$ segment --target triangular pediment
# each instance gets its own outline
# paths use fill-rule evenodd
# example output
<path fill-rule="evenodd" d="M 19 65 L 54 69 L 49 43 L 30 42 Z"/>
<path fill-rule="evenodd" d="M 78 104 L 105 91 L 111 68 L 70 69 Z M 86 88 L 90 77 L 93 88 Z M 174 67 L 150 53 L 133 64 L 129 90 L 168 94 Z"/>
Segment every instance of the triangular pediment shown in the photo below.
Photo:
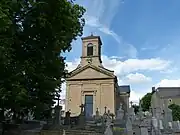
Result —
<path fill-rule="evenodd" d="M 115 78 L 115 75 L 111 72 L 107 72 L 107 71 L 95 66 L 91 65 L 87 65 L 87 66 L 77 69 L 71 72 L 68 78 L 68 80 L 75 79 L 96 79 L 111 78 Z"/>

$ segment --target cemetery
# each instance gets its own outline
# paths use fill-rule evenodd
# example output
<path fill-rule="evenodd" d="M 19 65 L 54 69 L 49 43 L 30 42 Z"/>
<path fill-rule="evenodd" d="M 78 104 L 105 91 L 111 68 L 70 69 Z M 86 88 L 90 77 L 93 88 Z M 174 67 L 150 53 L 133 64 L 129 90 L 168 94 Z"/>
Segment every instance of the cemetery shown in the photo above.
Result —
<path fill-rule="evenodd" d="M 66 66 L 67 62 L 64 53 L 71 50 L 72 46 L 72 42 L 83 35 L 83 28 L 85 25 L 85 21 L 84 17 L 85 9 L 81 6 L 75 3 L 74 0 L 61 0 L 51 1 L 43 0 L 39 1 L 35 0 L 20 0 L 0 0 L 0 16 L 1 20 L 0 35 L 1 46 L 0 47 L 0 109 L 0 135 L 180 135 L 180 116 L 174 120 L 173 109 L 169 106 L 173 104 L 178 106 L 180 103 L 180 87 L 152 87 L 150 100 L 147 111 L 143 110 L 143 101 L 141 98 L 137 104 L 138 107 L 135 112 L 134 102 L 130 101 L 130 96 L 133 91 L 131 88 L 132 84 L 127 81 L 126 85 L 122 85 L 121 76 L 127 79 L 130 79 L 124 74 L 134 72 L 140 69 L 144 70 L 144 66 L 150 66 L 156 60 L 161 61 L 156 63 L 164 64 L 161 59 L 150 59 L 150 65 L 147 59 L 143 59 L 146 63 L 135 70 L 131 70 L 141 59 L 134 59 L 137 52 L 135 47 L 123 39 L 111 29 L 99 21 L 99 13 L 97 12 L 98 17 L 88 16 L 91 21 L 87 24 L 112 37 L 120 44 L 128 46 L 130 48 L 123 47 L 119 49 L 127 49 L 125 54 L 129 56 L 129 52 L 133 55 L 131 59 L 116 61 L 120 59 L 120 55 L 110 63 L 112 70 L 108 69 L 103 65 L 101 52 L 103 43 L 100 36 L 91 35 L 81 38 L 81 54 L 79 63 L 72 71 L 66 70 Z M 121 74 L 117 75 L 115 71 L 114 63 L 124 65 L 125 68 L 120 67 L 116 68 Z M 64 99 L 61 99 L 63 83 L 66 84 L 64 91 Z M 148 71 L 160 69 L 167 70 L 160 65 L 160 67 L 154 67 Z M 133 75 L 140 75 L 147 80 L 147 81 L 152 79 L 141 74 L 137 73 Z M 103 0 L 99 6 L 96 0 L 95 2 L 97 10 L 103 4 Z M 64 100 L 65 110 L 59 103 Z M 130 27 L 132 31 L 124 33 L 131 33 L 135 30 Z M 139 47 L 142 51 L 148 49 Z M 127 66 L 131 60 L 131 67 Z M 105 17 L 113 15 L 105 14 Z M 139 20 L 135 24 L 141 24 Z M 108 8 L 113 11 L 114 7 Z M 92 9 L 96 13 L 94 6 Z M 115 49 L 112 56 L 114 58 Z M 100 9 L 104 12 L 104 8 Z M 126 72 L 123 70 L 127 68 Z M 125 17 L 122 21 L 126 20 Z M 114 44 L 113 41 L 110 45 Z M 164 48 L 163 50 L 169 50 Z"/>
<path fill-rule="evenodd" d="M 71 117 L 71 111 L 66 112 L 64 119 L 61 115 L 61 107 L 58 103 L 55 109 L 55 116 L 51 122 L 45 121 L 26 120 L 24 123 L 18 125 L 9 123 L 1 123 L 1 133 L 4 125 L 4 135 L 10 135 L 8 134 L 15 135 L 180 135 L 180 121 L 172 121 L 172 111 L 168 107 L 168 100 L 163 101 L 162 106 L 159 106 L 155 103 L 160 99 L 155 91 L 151 100 L 151 110 L 146 114 L 142 111 L 141 104 L 141 100 L 138 106 L 140 106 L 138 114 L 134 114 L 134 108 L 132 108 L 132 101 L 127 113 L 124 111 L 121 104 L 115 116 L 104 106 L 104 114 L 100 116 L 98 108 L 96 110 L 96 114 L 90 119 L 86 119 L 85 112 L 86 112 L 85 105 L 79 105 L 81 112 L 77 118 Z M 160 109 L 163 108 L 163 110 Z"/>
<path fill-rule="evenodd" d="M 89 62 L 89 57 L 84 56 L 87 54 L 94 54 L 98 52 L 93 52 L 91 41 L 96 45 L 95 47 L 100 49 L 101 41 L 99 36 L 95 36 L 91 35 L 91 36 L 83 38 L 83 49 L 84 53 L 82 54 L 81 63 L 67 78 L 67 83 L 66 108 L 65 116 L 62 115 L 62 107 L 60 104 L 60 95 L 58 92 L 56 95 L 57 104 L 54 108 L 53 113 L 54 118 L 49 118 L 43 121 L 40 121 L 28 118 L 17 124 L 12 121 L 4 121 L 0 123 L 0 128 L 2 135 L 180 135 L 180 121 L 173 121 L 172 116 L 172 110 L 168 108 L 168 104 L 169 100 L 161 97 L 158 90 L 156 90 L 153 86 L 152 91 L 151 106 L 149 111 L 145 114 L 143 111 L 141 106 L 142 102 L 140 99 L 139 104 L 139 110 L 136 115 L 133 106 L 133 102 L 129 102 L 130 90 L 130 86 L 118 86 L 117 78 L 114 74 L 114 72 L 104 68 L 101 64 L 100 55 L 96 57 Z M 110 96 L 109 97 L 110 92 L 115 92 L 115 98 Z M 87 44 L 90 45 L 90 48 L 86 47 Z M 78 93 L 79 95 L 75 94 Z"/>

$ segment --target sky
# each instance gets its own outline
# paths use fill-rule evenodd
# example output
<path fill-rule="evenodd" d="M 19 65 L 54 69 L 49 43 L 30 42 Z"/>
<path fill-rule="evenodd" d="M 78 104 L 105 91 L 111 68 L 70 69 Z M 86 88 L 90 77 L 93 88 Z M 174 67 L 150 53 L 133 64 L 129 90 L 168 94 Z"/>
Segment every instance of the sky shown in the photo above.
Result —
<path fill-rule="evenodd" d="M 180 75 L 179 68 L 180 64 L 179 60 L 180 52 L 179 54 L 180 46 L 180 0 L 76 0 L 76 2 L 86 8 L 86 12 L 84 16 L 86 23 L 83 33 L 83 37 L 88 36 L 92 33 L 95 35 L 100 36 L 103 43 L 102 48 L 102 59 L 104 67 L 114 71 L 118 78 L 119 85 L 130 85 L 131 89 L 130 101 L 136 102 L 148 92 L 151 92 L 151 89 L 154 85 L 156 88 L 161 86 L 170 87 L 175 87 L 180 86 Z M 68 67 L 66 68 L 70 71 L 76 68 L 80 61 L 82 44 L 80 36 L 76 41 L 73 41 L 71 52 L 65 54 Z M 63 86 L 63 97 L 65 94 L 65 83 Z"/>

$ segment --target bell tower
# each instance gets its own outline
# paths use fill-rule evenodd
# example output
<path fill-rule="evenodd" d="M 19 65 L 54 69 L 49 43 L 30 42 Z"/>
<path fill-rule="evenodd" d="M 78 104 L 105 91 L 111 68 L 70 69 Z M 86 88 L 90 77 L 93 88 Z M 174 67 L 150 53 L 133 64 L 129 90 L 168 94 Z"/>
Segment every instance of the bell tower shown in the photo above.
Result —
<path fill-rule="evenodd" d="M 82 51 L 81 62 L 81 66 L 86 66 L 84 65 L 91 64 L 97 66 L 101 66 L 102 62 L 101 57 L 101 47 L 102 43 L 100 37 L 101 36 L 93 36 L 91 33 L 91 36 L 85 37 L 82 38 Z"/>

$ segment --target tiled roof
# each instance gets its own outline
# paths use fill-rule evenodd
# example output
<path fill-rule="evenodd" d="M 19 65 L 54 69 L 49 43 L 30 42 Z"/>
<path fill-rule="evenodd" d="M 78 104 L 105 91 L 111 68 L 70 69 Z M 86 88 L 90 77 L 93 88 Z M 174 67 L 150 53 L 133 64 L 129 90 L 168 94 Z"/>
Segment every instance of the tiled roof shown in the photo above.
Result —
<path fill-rule="evenodd" d="M 158 89 L 157 87 L 158 94 L 159 92 L 160 97 L 165 97 L 163 98 L 168 97 L 166 98 L 171 97 L 175 97 L 179 96 L 180 98 L 180 87 L 159 87 Z"/>
<path fill-rule="evenodd" d="M 130 93 L 130 85 L 125 85 L 121 86 L 118 86 L 118 91 L 121 93 Z"/>

